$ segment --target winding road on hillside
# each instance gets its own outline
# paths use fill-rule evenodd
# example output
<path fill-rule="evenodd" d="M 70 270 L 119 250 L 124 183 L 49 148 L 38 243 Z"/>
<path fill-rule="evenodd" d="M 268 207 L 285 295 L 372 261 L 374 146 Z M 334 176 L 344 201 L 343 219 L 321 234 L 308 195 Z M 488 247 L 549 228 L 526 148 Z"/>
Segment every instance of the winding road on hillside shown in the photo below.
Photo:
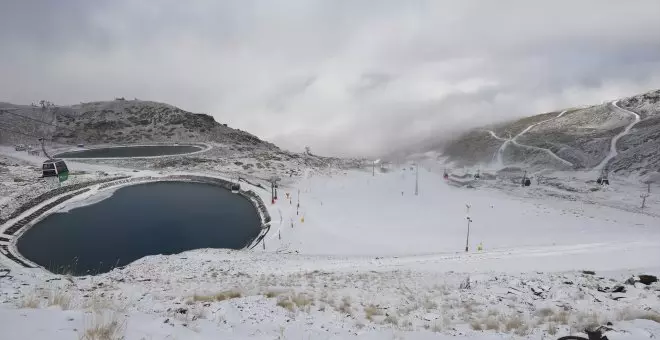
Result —
<path fill-rule="evenodd" d="M 565 114 L 568 110 L 564 110 L 554 117 L 532 124 L 512 138 L 508 139 L 503 138 L 498 136 L 491 130 L 486 131 L 493 137 L 504 142 L 496 152 L 493 158 L 496 159 L 497 164 L 503 165 L 503 161 L 502 156 L 505 149 L 510 143 L 514 144 L 521 147 L 545 152 L 550 156 L 555 159 L 569 166 L 573 166 L 573 163 L 570 162 L 563 159 L 550 150 L 546 148 L 542 148 L 523 144 L 517 142 L 518 138 L 536 126 L 549 121 L 559 118 Z"/>
<path fill-rule="evenodd" d="M 634 116 L 634 121 L 628 125 L 626 127 L 623 131 L 612 138 L 610 147 L 610 151 L 607 157 L 600 162 L 594 169 L 597 170 L 601 170 L 607 166 L 608 162 L 618 155 L 617 144 L 618 140 L 629 133 L 633 126 L 637 124 L 641 120 L 640 116 L 636 113 L 622 108 L 617 105 L 618 101 L 618 100 L 611 102 L 611 104 L 615 108 L 623 112 L 630 114 Z"/>

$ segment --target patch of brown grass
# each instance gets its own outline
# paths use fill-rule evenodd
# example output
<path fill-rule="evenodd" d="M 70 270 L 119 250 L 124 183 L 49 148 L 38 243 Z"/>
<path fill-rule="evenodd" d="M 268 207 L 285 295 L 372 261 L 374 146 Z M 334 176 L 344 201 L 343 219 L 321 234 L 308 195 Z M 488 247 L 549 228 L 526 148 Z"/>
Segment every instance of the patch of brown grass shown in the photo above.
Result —
<path fill-rule="evenodd" d="M 364 308 L 365 316 L 369 321 L 373 321 L 373 316 L 377 315 L 381 315 L 383 314 L 381 310 L 378 307 L 371 305 Z"/>
<path fill-rule="evenodd" d="M 123 340 L 126 326 L 126 321 L 117 314 L 115 313 L 108 313 L 104 314 L 94 314 L 91 320 L 85 322 L 85 328 L 78 338 L 81 340 Z"/>
<path fill-rule="evenodd" d="M 242 295 L 239 291 L 235 290 L 229 290 L 210 295 L 204 295 L 194 294 L 191 301 L 198 302 L 205 302 L 222 301 L 242 297 Z"/>

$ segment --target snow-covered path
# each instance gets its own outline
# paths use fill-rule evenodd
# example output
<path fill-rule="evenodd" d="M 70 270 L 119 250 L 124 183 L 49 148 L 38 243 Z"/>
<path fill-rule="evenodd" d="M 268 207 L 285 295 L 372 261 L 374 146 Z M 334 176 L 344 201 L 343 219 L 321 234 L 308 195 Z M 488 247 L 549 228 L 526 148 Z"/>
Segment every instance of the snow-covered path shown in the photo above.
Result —
<path fill-rule="evenodd" d="M 608 163 L 612 159 L 618 155 L 617 147 L 616 145 L 619 139 L 628 134 L 634 125 L 636 125 L 640 120 L 640 116 L 636 113 L 622 108 L 617 105 L 618 100 L 611 102 L 611 105 L 617 109 L 623 112 L 630 114 L 634 116 L 634 121 L 629 124 L 623 131 L 612 138 L 610 147 L 610 151 L 607 157 L 606 157 L 593 169 L 598 170 L 602 170 Z"/>
<path fill-rule="evenodd" d="M 536 126 L 549 121 L 559 118 L 565 114 L 568 110 L 564 110 L 554 117 L 532 124 L 523 130 L 511 139 L 507 139 L 497 136 L 492 130 L 487 130 L 491 136 L 495 138 L 504 142 L 496 152 L 493 158 L 498 165 L 503 166 L 503 154 L 506 147 L 511 143 L 521 147 L 541 151 L 546 153 L 551 157 L 568 166 L 573 166 L 572 163 L 563 159 L 550 150 L 549 149 L 532 146 L 519 143 L 517 141 L 518 138 Z"/>

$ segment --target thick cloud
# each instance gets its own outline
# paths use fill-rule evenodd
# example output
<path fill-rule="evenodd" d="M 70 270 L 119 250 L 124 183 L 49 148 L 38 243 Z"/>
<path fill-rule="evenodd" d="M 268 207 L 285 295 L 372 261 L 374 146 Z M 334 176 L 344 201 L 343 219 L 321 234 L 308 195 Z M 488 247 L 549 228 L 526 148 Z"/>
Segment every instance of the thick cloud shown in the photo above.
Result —
<path fill-rule="evenodd" d="M 585 0 L 581 1 L 362 1 L 342 0 L 308 1 L 123 0 L 99 2 L 82 0 L 42 1 L 0 0 L 0 100 L 21 103 L 47 99 L 63 105 L 122 96 L 167 102 L 191 111 L 211 113 L 219 121 L 243 129 L 288 148 L 299 150 L 308 144 L 317 153 L 346 155 L 386 153 L 412 145 L 438 145 L 471 126 L 573 106 L 595 103 L 660 87 L 660 0 L 618 1 Z"/>

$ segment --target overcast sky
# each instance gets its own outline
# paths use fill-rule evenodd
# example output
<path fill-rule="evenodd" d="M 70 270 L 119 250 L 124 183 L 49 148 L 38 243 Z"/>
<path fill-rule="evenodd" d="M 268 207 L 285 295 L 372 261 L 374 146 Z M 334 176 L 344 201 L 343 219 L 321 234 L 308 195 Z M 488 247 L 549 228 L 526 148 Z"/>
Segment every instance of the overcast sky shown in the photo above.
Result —
<path fill-rule="evenodd" d="M 444 140 L 472 126 L 554 110 L 573 105 L 591 104 L 660 87 L 660 0 L 613 1 L 602 0 L 494 1 L 398 1 L 329 0 L 323 1 L 113 0 L 0 0 L 0 101 L 27 103 L 48 99 L 60 105 L 122 97 L 167 102 L 186 110 L 212 114 L 218 121 L 245 130 L 288 149 L 299 150 L 309 144 L 315 153 L 342 155 L 374 154 L 429 140 Z"/>

